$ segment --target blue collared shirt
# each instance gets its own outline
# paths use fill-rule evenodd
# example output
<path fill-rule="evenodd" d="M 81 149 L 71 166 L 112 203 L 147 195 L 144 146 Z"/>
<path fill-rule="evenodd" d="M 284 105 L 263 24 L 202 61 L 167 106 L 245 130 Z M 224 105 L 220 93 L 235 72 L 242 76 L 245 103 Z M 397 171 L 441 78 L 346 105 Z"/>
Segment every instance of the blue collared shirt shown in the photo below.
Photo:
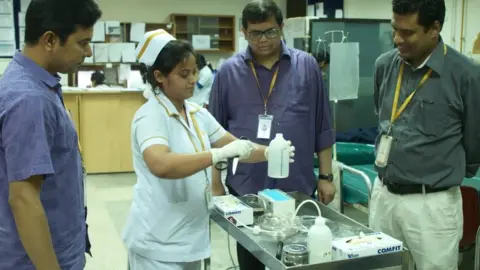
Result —
<path fill-rule="evenodd" d="M 321 72 L 314 57 L 302 51 L 287 47 L 282 42 L 282 55 L 280 59 L 270 70 L 260 65 L 254 61 L 249 49 L 232 57 L 224 62 L 217 74 L 212 88 L 209 109 L 223 127 L 237 137 L 244 136 L 259 144 L 268 145 L 271 140 L 257 139 L 257 132 L 259 115 L 264 114 L 264 103 L 251 68 L 248 61 L 253 61 L 263 96 L 267 97 L 271 81 L 277 67 L 279 68 L 277 80 L 267 105 L 268 114 L 273 116 L 271 139 L 278 133 L 283 133 L 284 137 L 292 142 L 296 149 L 295 156 L 295 163 L 291 164 L 289 178 L 280 180 L 269 179 L 267 175 L 267 163 L 247 164 L 243 163 L 238 166 L 235 176 L 231 174 L 231 169 L 228 169 L 227 184 L 239 194 L 256 193 L 260 190 L 267 188 L 276 188 L 286 191 L 299 191 L 310 196 L 315 189 L 317 183 L 313 171 L 313 154 L 332 146 L 335 140 L 331 122 L 331 117 L 329 101 L 323 85 Z"/>
<path fill-rule="evenodd" d="M 61 87 L 58 77 L 51 74 L 18 51 L 0 80 L 0 221 L 0 269 L 33 270 L 34 268 L 20 240 L 8 200 L 9 196 L 9 183 L 24 180 L 35 175 L 45 175 L 40 195 L 50 229 L 54 249 L 62 270 L 82 270 L 85 265 L 85 229 L 84 196 L 81 160 L 77 142 L 77 133 L 63 105 Z"/>

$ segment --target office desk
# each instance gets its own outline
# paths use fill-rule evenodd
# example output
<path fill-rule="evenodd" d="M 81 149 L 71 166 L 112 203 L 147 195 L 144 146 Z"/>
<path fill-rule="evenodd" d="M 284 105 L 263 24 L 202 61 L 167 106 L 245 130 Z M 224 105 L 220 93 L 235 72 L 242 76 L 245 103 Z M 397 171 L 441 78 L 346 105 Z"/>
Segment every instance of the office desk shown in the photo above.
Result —
<path fill-rule="evenodd" d="M 86 91 L 80 90 L 64 91 L 64 98 L 65 104 L 69 110 L 78 132 L 81 145 L 83 149 L 83 155 L 87 173 L 108 173 L 129 172 L 133 171 L 132 158 L 130 140 L 130 132 L 131 122 L 135 113 L 141 105 L 147 102 L 140 91 L 125 91 L 109 89 L 107 90 L 94 90 Z"/>

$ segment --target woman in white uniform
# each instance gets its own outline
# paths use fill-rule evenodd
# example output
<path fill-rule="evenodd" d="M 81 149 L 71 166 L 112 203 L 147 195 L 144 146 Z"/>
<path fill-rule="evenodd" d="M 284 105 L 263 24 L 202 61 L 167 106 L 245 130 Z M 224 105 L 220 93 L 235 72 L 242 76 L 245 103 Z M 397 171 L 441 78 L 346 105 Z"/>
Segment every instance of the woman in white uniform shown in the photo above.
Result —
<path fill-rule="evenodd" d="M 131 136 L 134 167 L 137 177 L 137 182 L 134 188 L 133 201 L 123 234 L 123 239 L 128 249 L 130 270 L 200 270 L 202 260 L 211 256 L 209 237 L 209 210 L 211 206 L 212 188 L 215 196 L 224 192 L 221 180 L 211 184 L 211 166 L 219 162 L 238 156 L 242 162 L 263 162 L 268 154 L 268 149 L 264 146 L 257 145 L 247 140 L 239 140 L 224 130 L 207 110 L 185 100 L 192 96 L 197 80 L 198 71 L 194 51 L 189 43 L 176 40 L 162 29 L 146 33 L 143 41 L 139 43 L 136 51 L 138 60 L 148 66 L 148 79 L 155 94 L 138 110 L 133 119 Z M 293 146 L 290 153 L 293 157 Z"/>
<path fill-rule="evenodd" d="M 208 106 L 210 94 L 214 79 L 213 71 L 211 67 L 207 62 L 205 58 L 202 54 L 197 53 L 196 57 L 197 61 L 197 67 L 199 71 L 199 75 L 194 92 L 193 96 L 187 100 L 196 103 L 202 107 L 206 107 Z"/>

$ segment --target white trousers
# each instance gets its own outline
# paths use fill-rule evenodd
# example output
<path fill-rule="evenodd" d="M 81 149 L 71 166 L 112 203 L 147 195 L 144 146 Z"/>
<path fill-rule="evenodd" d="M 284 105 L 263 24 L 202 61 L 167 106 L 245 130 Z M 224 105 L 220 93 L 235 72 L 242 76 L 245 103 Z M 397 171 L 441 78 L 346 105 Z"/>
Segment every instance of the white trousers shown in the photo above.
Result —
<path fill-rule="evenodd" d="M 370 206 L 369 223 L 372 230 L 385 233 L 403 242 L 410 251 L 418 270 L 458 270 L 459 243 L 463 234 L 463 216 L 461 191 L 459 187 L 452 188 L 446 191 L 426 194 L 396 195 L 389 192 L 386 186 L 377 178 L 374 185 Z"/>
<path fill-rule="evenodd" d="M 153 260 L 142 256 L 132 252 L 129 252 L 128 255 L 129 266 L 129 270 L 201 270 L 202 263 L 201 261 L 176 263 L 172 262 L 162 262 Z"/>

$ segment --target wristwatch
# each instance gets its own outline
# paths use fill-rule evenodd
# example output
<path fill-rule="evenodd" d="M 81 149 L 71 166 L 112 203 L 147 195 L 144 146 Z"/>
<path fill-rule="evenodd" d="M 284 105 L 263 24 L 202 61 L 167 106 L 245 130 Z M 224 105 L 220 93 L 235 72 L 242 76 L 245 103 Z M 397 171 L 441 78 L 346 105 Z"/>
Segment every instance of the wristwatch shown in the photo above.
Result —
<path fill-rule="evenodd" d="M 320 174 L 318 178 L 320 179 L 318 180 L 325 180 L 331 182 L 332 182 L 334 177 L 333 178 L 333 174 Z"/>

